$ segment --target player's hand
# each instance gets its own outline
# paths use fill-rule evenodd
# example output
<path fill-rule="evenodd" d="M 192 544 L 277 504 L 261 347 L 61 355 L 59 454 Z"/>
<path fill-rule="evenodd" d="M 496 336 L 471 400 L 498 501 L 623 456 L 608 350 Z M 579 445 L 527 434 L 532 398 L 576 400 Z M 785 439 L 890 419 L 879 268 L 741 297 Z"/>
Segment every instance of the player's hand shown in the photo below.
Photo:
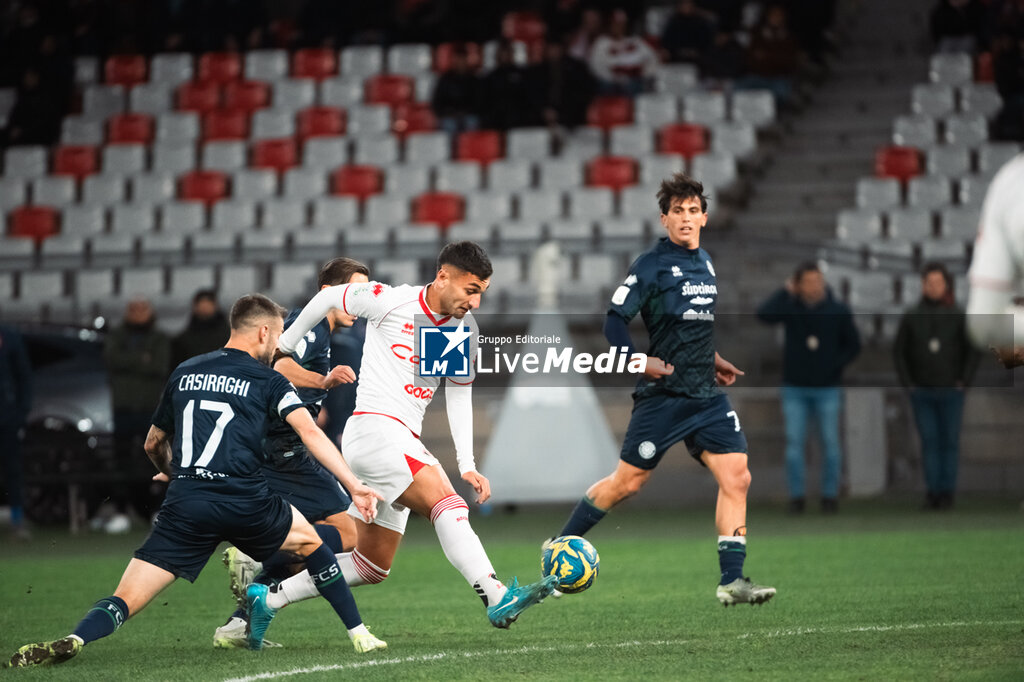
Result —
<path fill-rule="evenodd" d="M 367 522 L 371 521 L 377 516 L 377 502 L 384 500 L 383 494 L 361 483 L 359 485 L 351 487 L 349 490 L 350 495 L 357 509 Z"/>
<path fill-rule="evenodd" d="M 719 357 L 715 363 L 715 374 L 717 384 L 721 386 L 731 386 L 739 376 L 743 376 L 744 372 L 735 367 L 732 363 Z"/>
<path fill-rule="evenodd" d="M 648 356 L 644 373 L 644 375 L 653 380 L 659 379 L 665 376 L 673 374 L 674 370 L 674 366 L 656 357 Z"/>
<path fill-rule="evenodd" d="M 324 378 L 322 382 L 322 388 L 328 390 L 342 383 L 353 383 L 356 379 L 356 375 L 353 369 L 346 365 L 338 365 L 333 368 Z"/>
<path fill-rule="evenodd" d="M 159 472 L 153 476 L 151 480 L 155 482 L 169 483 L 170 481 L 169 477 L 166 473 Z"/>
<path fill-rule="evenodd" d="M 1024 346 L 1017 346 L 1013 348 L 1002 348 L 1004 349 L 991 348 L 999 361 L 1005 368 L 1010 369 L 1024 365 Z"/>
<path fill-rule="evenodd" d="M 491 497 L 491 491 L 489 481 L 487 478 L 475 471 L 468 471 L 462 475 L 462 479 L 471 485 L 477 494 L 476 502 L 481 505 Z"/>

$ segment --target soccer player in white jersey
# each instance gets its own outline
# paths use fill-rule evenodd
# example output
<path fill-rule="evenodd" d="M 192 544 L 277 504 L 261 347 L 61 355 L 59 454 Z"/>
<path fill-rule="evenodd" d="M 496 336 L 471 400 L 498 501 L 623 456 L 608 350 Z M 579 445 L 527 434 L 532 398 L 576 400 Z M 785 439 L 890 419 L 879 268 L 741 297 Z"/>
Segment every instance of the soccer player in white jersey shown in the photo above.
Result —
<path fill-rule="evenodd" d="M 557 581 L 552 575 L 530 585 L 518 586 L 515 578 L 507 588 L 498 580 L 486 552 L 468 520 L 468 505 L 455 491 L 440 464 L 419 440 L 424 411 L 443 381 L 446 406 L 461 476 L 476 491 L 478 504 L 490 498 L 490 482 L 477 471 L 473 455 L 472 374 L 464 379 L 419 377 L 415 340 L 419 326 L 456 327 L 462 339 L 476 340 L 476 327 L 470 311 L 478 307 L 493 270 L 488 257 L 480 245 L 465 241 L 445 245 L 438 258 L 436 279 L 426 286 L 389 286 L 375 282 L 328 287 L 315 296 L 280 339 L 279 350 L 290 354 L 307 331 L 335 307 L 368 320 L 355 410 L 343 433 L 342 449 L 354 472 L 385 496 L 375 519 L 365 520 L 353 506 L 349 511 L 357 520 L 358 538 L 356 548 L 338 558 L 350 586 L 379 582 L 387 577 L 404 532 L 410 509 L 430 519 L 447 558 L 482 598 L 493 626 L 506 629 L 522 611 L 551 594 Z M 273 607 L 318 595 L 305 571 L 282 582 L 267 600 Z"/>
<path fill-rule="evenodd" d="M 970 290 L 967 309 L 969 331 L 978 346 L 994 348 L 1001 362 L 1008 368 L 1024 365 L 1024 308 L 1015 301 L 1024 293 L 1024 154 L 1019 154 L 1001 169 L 991 182 L 983 205 L 979 230 L 969 274 Z"/>

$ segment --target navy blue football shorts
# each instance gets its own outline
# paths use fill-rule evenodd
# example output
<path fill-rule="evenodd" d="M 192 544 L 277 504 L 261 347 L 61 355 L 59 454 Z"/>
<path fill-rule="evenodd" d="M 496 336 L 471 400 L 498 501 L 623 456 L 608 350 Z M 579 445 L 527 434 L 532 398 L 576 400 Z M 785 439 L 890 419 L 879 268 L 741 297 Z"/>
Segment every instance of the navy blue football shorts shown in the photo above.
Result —
<path fill-rule="evenodd" d="M 737 416 L 726 395 L 721 394 L 708 399 L 696 399 L 678 396 L 658 395 L 636 400 L 620 455 L 620 459 L 641 469 L 650 470 L 655 468 L 667 450 L 676 443 L 684 441 L 691 456 L 699 461 L 704 451 L 714 454 L 739 452 L 746 453 L 748 445 Z"/>
<path fill-rule="evenodd" d="M 287 537 L 293 523 L 293 512 L 288 502 L 278 495 L 269 495 L 256 497 L 224 495 L 216 496 L 176 495 L 162 505 L 150 534 L 140 548 L 134 553 L 134 557 L 157 566 L 193 583 L 221 541 L 227 541 L 259 562 L 267 559 L 279 549 Z"/>
<path fill-rule="evenodd" d="M 267 458 L 261 470 L 272 492 L 280 495 L 299 510 L 310 523 L 321 521 L 332 515 L 345 512 L 351 504 L 351 498 L 335 477 L 323 468 L 307 450 L 298 438 L 294 439 L 267 439 L 264 444 L 264 451 Z"/>

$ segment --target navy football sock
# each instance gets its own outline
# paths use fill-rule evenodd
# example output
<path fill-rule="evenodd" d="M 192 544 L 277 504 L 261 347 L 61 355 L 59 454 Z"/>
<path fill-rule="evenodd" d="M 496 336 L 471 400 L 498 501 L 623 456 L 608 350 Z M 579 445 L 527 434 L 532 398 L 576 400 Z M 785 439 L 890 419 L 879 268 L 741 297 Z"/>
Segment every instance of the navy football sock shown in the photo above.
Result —
<path fill-rule="evenodd" d="M 129 616 L 129 611 L 127 605 L 120 597 L 112 596 L 97 601 L 86 615 L 78 624 L 72 633 L 82 639 L 86 644 L 111 634 L 123 624 Z"/>
<path fill-rule="evenodd" d="M 349 630 L 363 624 L 355 601 L 344 577 L 335 555 L 326 544 L 321 544 L 306 560 L 306 567 L 318 591 L 331 605 Z"/>
<path fill-rule="evenodd" d="M 320 538 L 334 554 L 339 554 L 345 551 L 340 533 L 336 527 L 326 524 L 317 523 L 312 525 Z"/>
<path fill-rule="evenodd" d="M 718 551 L 721 574 L 720 585 L 726 585 L 735 580 L 743 577 L 743 569 L 746 553 L 746 544 L 738 538 L 720 538 L 718 544 Z"/>
<path fill-rule="evenodd" d="M 575 535 L 582 536 L 601 520 L 606 515 L 607 511 L 597 508 L 589 498 L 584 496 L 576 506 L 559 535 L 563 536 L 568 535 Z"/>

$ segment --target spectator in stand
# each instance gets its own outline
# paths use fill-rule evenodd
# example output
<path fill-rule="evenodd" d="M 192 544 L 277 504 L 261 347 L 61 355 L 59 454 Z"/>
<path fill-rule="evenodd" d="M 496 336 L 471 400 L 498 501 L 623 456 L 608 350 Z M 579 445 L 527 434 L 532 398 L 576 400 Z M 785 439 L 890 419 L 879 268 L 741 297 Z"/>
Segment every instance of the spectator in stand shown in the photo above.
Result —
<path fill-rule="evenodd" d="M 800 47 L 815 64 L 823 65 L 825 54 L 832 44 L 829 30 L 835 19 L 836 0 L 785 0 L 790 27 Z"/>
<path fill-rule="evenodd" d="M 1003 105 L 993 124 L 993 134 L 995 138 L 1013 140 L 1024 140 L 1024 40 L 1018 38 L 1009 27 L 1002 25 L 992 42 L 992 49 L 994 78 L 997 89 L 1003 101 Z"/>
<path fill-rule="evenodd" d="M 973 53 L 980 42 L 984 23 L 985 9 L 980 0 L 938 0 L 930 15 L 930 28 L 932 38 L 938 52 L 962 52 Z"/>
<path fill-rule="evenodd" d="M 544 18 L 547 29 L 546 34 L 547 40 L 556 41 L 563 41 L 567 39 L 581 26 L 583 17 L 583 8 L 580 0 L 548 0 L 547 6 L 544 13 Z"/>
<path fill-rule="evenodd" d="M 800 56 L 799 47 L 788 26 L 788 15 L 782 4 L 774 4 L 766 8 L 759 23 L 752 32 L 747 61 L 747 75 L 737 83 L 737 87 L 743 89 L 768 89 L 772 91 L 778 105 L 783 106 L 792 106 L 797 102 L 794 93 L 794 79 L 799 66 Z"/>
<path fill-rule="evenodd" d="M 713 89 L 724 89 L 730 86 L 744 75 L 746 66 L 747 50 L 739 41 L 736 33 L 722 31 L 716 34 L 715 39 L 710 49 L 706 53 L 700 67 L 700 72 L 706 86 Z"/>
<path fill-rule="evenodd" d="M 201 289 L 195 293 L 192 302 L 190 318 L 186 328 L 172 339 L 171 362 L 168 368 L 172 369 L 185 360 L 204 353 L 221 348 L 230 336 L 230 325 L 227 317 L 218 304 L 216 293 L 213 289 Z"/>
<path fill-rule="evenodd" d="M 748 0 L 697 0 L 697 6 L 707 15 L 713 18 L 718 31 L 733 32 L 739 30 L 742 26 L 743 10 Z"/>
<path fill-rule="evenodd" d="M 607 33 L 599 37 L 592 46 L 589 62 L 592 70 L 598 80 L 600 90 L 605 94 L 617 94 L 634 96 L 646 90 L 648 84 L 654 76 L 659 62 L 657 54 L 641 37 L 630 33 L 628 15 L 623 9 L 617 9 L 612 14 Z"/>
<path fill-rule="evenodd" d="M 510 128 L 526 125 L 529 114 L 526 104 L 529 96 L 525 69 L 515 63 L 512 43 L 503 39 L 498 45 L 496 52 L 496 65 L 480 82 L 479 108 L 483 127 L 489 129 L 506 130 Z"/>
<path fill-rule="evenodd" d="M 450 69 L 438 78 L 432 98 L 432 107 L 442 129 L 452 134 L 467 130 L 474 130 L 479 127 L 480 93 L 480 83 L 476 74 L 471 70 L 465 48 L 458 45 L 452 52 Z"/>
<path fill-rule="evenodd" d="M 588 61 L 590 57 L 592 47 L 602 33 L 603 25 L 601 13 L 597 9 L 589 8 L 582 12 L 579 26 L 567 38 L 567 50 L 569 55 L 579 60 Z"/>
<path fill-rule="evenodd" d="M 28 67 L 22 74 L 15 104 L 9 116 L 4 137 L 7 145 L 52 145 L 59 137 L 63 112 L 54 102 L 60 99 L 53 91 L 43 87 L 40 72 L 34 67 Z"/>
<path fill-rule="evenodd" d="M 32 380 L 30 359 L 23 338 L 16 328 L 0 324 L 0 460 L 10 513 L 11 529 L 15 539 L 30 539 L 30 534 L 24 522 L 24 492 L 21 442 L 32 402 Z"/>
<path fill-rule="evenodd" d="M 965 394 L 980 358 L 968 339 L 965 312 L 955 302 L 952 276 L 943 265 L 933 262 L 925 265 L 922 272 L 922 296 L 919 302 L 902 316 L 893 350 L 896 367 L 902 385 L 910 391 L 910 399 L 921 444 L 922 462 L 927 490 L 926 509 L 946 509 L 952 507 L 955 493 L 959 455 L 959 444 Z"/>
<path fill-rule="evenodd" d="M 530 97 L 530 123 L 534 125 L 573 128 L 585 122 L 587 109 L 596 89 L 596 85 L 586 63 L 568 53 L 561 42 L 550 41 L 545 46 L 543 61 L 529 68 L 527 72 L 527 91 Z"/>
<path fill-rule="evenodd" d="M 697 64 L 702 63 L 711 47 L 715 37 L 715 17 L 699 8 L 694 0 L 681 0 L 677 4 L 675 10 L 666 23 L 661 36 L 662 57 L 667 61 Z"/>

